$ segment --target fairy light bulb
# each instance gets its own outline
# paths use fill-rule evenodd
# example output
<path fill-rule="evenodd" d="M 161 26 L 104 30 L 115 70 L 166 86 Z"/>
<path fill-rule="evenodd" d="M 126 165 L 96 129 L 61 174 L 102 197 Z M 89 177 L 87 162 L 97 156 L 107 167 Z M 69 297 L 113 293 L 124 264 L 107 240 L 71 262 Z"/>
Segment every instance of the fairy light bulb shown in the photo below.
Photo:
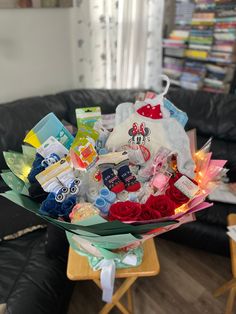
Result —
<path fill-rule="evenodd" d="M 188 206 L 185 204 L 183 205 L 182 205 L 179 207 L 175 209 L 175 214 L 183 213 L 187 211 L 188 210 Z"/>

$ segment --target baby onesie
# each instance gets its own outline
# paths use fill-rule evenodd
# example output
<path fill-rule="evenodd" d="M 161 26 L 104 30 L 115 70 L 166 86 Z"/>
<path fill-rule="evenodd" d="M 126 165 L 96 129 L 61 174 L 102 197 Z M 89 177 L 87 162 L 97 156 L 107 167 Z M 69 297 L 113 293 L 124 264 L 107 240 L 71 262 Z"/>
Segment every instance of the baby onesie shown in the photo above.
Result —
<path fill-rule="evenodd" d="M 125 145 L 137 144 L 141 146 L 146 156 L 149 156 L 149 161 L 153 158 L 158 149 L 162 146 L 170 149 L 173 153 L 177 153 L 177 163 L 179 171 L 192 179 L 194 176 L 194 163 L 191 156 L 189 141 L 188 136 L 178 121 L 174 118 L 153 119 L 148 117 L 143 116 L 136 112 L 133 112 L 127 119 L 116 126 L 106 142 L 106 147 L 110 150 L 117 150 L 125 149 Z"/>

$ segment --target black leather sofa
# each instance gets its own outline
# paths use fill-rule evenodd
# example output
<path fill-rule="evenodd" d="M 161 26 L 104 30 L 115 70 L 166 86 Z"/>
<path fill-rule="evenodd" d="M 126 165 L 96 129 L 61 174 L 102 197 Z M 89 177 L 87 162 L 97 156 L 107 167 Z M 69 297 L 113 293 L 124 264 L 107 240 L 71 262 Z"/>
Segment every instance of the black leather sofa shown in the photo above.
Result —
<path fill-rule="evenodd" d="M 7 309 L 6 313 L 13 314 L 32 313 L 36 314 L 47 313 L 66 313 L 67 308 L 73 287 L 72 283 L 66 278 L 66 263 L 68 246 L 63 233 L 55 227 L 48 225 L 47 228 L 42 228 L 12 240 L 3 240 L 7 236 L 25 228 L 45 224 L 42 220 L 0 196 L 0 303 L 6 303 Z M 0 148 L 1 152 L 7 150 L 20 150 L 22 142 L 26 131 L 31 129 L 43 116 L 50 112 L 54 112 L 58 117 L 76 125 L 75 108 L 100 105 L 103 113 L 113 113 L 120 102 L 133 101 L 135 96 L 140 91 L 134 90 L 73 90 L 47 96 L 27 98 L 0 105 Z M 210 136 L 214 136 L 213 147 L 214 157 L 230 160 L 227 166 L 231 169 L 229 173 L 230 179 L 236 181 L 236 96 L 231 95 L 225 96 L 209 94 L 201 92 L 177 91 L 169 91 L 168 98 L 181 109 L 187 112 L 189 119 L 187 128 L 197 128 L 199 145 L 203 144 Z M 226 218 L 229 212 L 235 211 L 236 206 L 218 203 L 213 207 L 208 209 L 197 215 L 197 222 L 188 224 L 174 231 L 167 233 L 163 237 L 220 254 L 227 255 L 229 251 L 226 233 Z M 0 170 L 6 168 L 3 158 L 0 152 Z M 0 192 L 4 191 L 7 187 L 0 180 Z"/>

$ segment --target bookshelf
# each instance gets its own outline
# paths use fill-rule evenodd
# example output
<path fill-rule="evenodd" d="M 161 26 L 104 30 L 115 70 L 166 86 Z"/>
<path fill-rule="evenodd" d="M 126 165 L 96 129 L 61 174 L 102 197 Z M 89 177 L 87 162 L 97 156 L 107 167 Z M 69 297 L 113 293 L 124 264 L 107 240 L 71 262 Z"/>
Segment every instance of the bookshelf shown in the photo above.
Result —
<path fill-rule="evenodd" d="M 224 93 L 235 92 L 235 85 L 236 79 L 235 75 L 236 55 L 236 0 L 176 0 L 175 25 L 168 37 L 163 40 L 164 57 L 163 60 L 163 72 L 169 76 L 172 83 L 178 87 L 195 90 L 203 90 L 215 93 Z"/>

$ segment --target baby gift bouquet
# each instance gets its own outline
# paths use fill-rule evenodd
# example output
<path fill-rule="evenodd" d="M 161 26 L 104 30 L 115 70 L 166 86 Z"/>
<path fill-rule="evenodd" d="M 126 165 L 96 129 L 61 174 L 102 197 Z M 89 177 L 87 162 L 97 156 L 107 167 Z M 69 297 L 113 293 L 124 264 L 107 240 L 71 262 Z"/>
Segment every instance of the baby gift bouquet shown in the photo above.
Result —
<path fill-rule="evenodd" d="M 178 227 L 182 224 L 195 220 L 195 213 L 213 204 L 205 201 L 206 197 L 216 187 L 227 170 L 223 168 L 226 160 L 214 160 L 210 151 L 211 139 L 199 150 L 197 150 L 192 132 L 186 133 L 184 129 L 188 119 L 187 114 L 176 108 L 165 96 L 169 87 L 168 83 L 165 91 L 158 95 L 152 92 L 140 94 L 134 103 L 123 103 L 117 106 L 113 124 L 110 120 L 113 116 L 102 116 L 100 107 L 76 108 L 77 130 L 74 135 L 61 123 L 53 113 L 48 114 L 27 133 L 22 146 L 22 152 L 4 152 L 4 157 L 9 170 L 4 170 L 1 175 L 10 188 L 3 196 L 59 227 L 65 230 L 71 246 L 79 254 L 86 255 L 93 270 L 108 270 L 113 283 L 115 267 L 127 267 L 139 265 L 142 261 L 142 244 L 145 240 Z M 103 289 L 103 299 L 107 302 L 111 301 L 113 287 L 107 287 L 101 282 Z"/>

